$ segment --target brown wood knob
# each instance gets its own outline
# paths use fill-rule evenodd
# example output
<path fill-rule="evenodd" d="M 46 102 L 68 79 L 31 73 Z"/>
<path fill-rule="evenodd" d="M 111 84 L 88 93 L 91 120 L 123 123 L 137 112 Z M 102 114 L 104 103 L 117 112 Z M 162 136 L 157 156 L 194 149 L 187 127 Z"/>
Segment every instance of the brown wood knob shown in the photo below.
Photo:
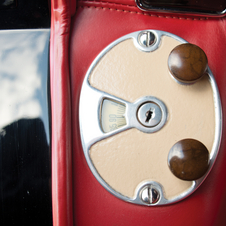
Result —
<path fill-rule="evenodd" d="M 176 143 L 170 150 L 168 157 L 168 164 L 171 171 L 174 175 L 180 179 L 189 181 L 196 180 L 203 176 L 205 174 L 208 169 L 209 165 L 209 153 L 207 149 L 204 144 L 203 144 L 197 140 L 191 139 L 185 139 Z"/>
<path fill-rule="evenodd" d="M 180 82 L 188 84 L 191 84 L 195 82 L 201 78 L 204 74 L 207 69 L 207 66 L 208 62 L 207 57 L 204 51 L 199 47 L 193 44 L 187 43 L 176 46 L 171 52 L 168 59 L 168 64 L 169 70 L 173 77 L 177 79 Z"/>

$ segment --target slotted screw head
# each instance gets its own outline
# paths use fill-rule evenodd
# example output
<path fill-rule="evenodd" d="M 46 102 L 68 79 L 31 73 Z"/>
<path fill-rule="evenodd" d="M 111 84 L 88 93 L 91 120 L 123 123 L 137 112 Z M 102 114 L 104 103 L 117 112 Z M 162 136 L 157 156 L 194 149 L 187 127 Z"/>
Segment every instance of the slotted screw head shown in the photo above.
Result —
<path fill-rule="evenodd" d="M 160 195 L 158 191 L 155 187 L 151 185 L 147 185 L 147 187 L 146 185 L 142 191 L 141 190 L 141 194 L 140 196 L 142 201 L 147 204 L 154 204 L 158 202 L 160 197 Z"/>
<path fill-rule="evenodd" d="M 139 44 L 143 47 L 151 47 L 154 43 L 155 45 L 156 39 L 156 38 L 154 34 L 152 32 L 148 31 L 145 31 L 141 32 L 138 36 L 138 40 Z"/>

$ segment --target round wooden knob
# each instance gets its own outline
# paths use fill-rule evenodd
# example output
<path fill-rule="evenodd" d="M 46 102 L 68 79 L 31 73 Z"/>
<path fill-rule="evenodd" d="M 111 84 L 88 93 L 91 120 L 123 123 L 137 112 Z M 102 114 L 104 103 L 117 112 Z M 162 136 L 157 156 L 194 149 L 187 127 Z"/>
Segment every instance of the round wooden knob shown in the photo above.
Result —
<path fill-rule="evenodd" d="M 191 84 L 195 82 L 201 78 L 204 74 L 207 68 L 208 61 L 205 53 L 201 48 L 193 44 L 186 43 L 184 44 L 179 45 L 172 50 L 169 56 L 168 63 L 169 70 L 173 77 L 177 79 L 180 82 L 188 84 Z"/>
<path fill-rule="evenodd" d="M 209 153 L 205 145 L 198 141 L 193 139 L 185 139 L 176 143 L 170 150 L 168 157 L 168 164 L 171 171 L 174 175 L 180 179 L 190 181 L 196 180 L 203 176 L 205 174 L 208 169 L 209 165 Z"/>

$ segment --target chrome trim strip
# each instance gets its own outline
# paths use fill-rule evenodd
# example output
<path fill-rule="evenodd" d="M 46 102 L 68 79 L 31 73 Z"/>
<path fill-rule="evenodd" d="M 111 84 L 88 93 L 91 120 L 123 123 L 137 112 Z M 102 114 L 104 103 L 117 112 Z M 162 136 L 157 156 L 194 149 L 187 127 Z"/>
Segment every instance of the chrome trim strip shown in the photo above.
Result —
<path fill-rule="evenodd" d="M 170 14 L 168 13 L 175 14 L 180 14 L 183 16 L 188 16 L 213 17 L 221 17 L 225 16 L 226 12 L 226 9 L 222 10 L 224 11 L 214 12 L 207 12 L 203 10 L 204 11 L 198 10 L 193 10 L 193 11 L 188 9 L 182 8 L 177 7 L 179 8 L 168 7 L 170 8 L 164 7 L 153 7 L 145 6 L 142 2 L 141 0 L 135 0 L 135 2 L 138 8 L 143 11 L 148 12 L 154 12 L 165 13 Z"/>

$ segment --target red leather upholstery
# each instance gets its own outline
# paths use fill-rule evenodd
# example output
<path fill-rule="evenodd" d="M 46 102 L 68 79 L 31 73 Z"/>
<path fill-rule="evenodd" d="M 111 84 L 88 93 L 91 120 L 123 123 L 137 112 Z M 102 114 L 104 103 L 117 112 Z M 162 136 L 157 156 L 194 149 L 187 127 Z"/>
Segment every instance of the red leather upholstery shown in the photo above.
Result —
<path fill-rule="evenodd" d="M 72 189 L 72 180 L 71 133 L 71 113 L 70 90 L 70 86 L 68 48 L 68 44 L 70 32 L 70 6 L 68 0 L 56 1 L 51 2 L 51 32 L 50 55 L 50 69 L 51 91 L 52 124 L 52 198 L 53 220 L 53 226 L 73 225 Z"/>
<path fill-rule="evenodd" d="M 111 4 L 107 1 L 79 1 L 75 12 L 75 2 L 67 0 L 53 0 L 52 5 L 51 51 L 51 78 L 52 112 L 52 134 L 53 208 L 54 225 L 66 226 L 77 225 L 117 226 L 124 225 L 159 225 L 186 226 L 203 225 L 207 226 L 220 225 L 226 225 L 226 146 L 225 135 L 226 123 L 223 121 L 223 135 L 219 155 L 212 170 L 204 182 L 191 196 L 180 202 L 172 205 L 161 207 L 146 207 L 130 204 L 118 199 L 105 190 L 96 180 L 89 169 L 84 157 L 80 139 L 78 117 L 78 107 L 80 90 L 86 71 L 99 52 L 114 40 L 128 33 L 145 29 L 154 29 L 167 31 L 175 34 L 201 47 L 206 52 L 210 67 L 216 79 L 222 100 L 223 116 L 226 116 L 226 54 L 226 18 L 213 19 L 209 18 L 187 17 L 158 14 L 144 13 L 135 7 L 133 0 L 111 0 Z M 72 161 L 73 174 L 71 174 L 71 155 Z M 71 133 L 72 135 L 72 148 L 71 145 Z M 72 118 L 69 116 L 72 111 Z"/>

